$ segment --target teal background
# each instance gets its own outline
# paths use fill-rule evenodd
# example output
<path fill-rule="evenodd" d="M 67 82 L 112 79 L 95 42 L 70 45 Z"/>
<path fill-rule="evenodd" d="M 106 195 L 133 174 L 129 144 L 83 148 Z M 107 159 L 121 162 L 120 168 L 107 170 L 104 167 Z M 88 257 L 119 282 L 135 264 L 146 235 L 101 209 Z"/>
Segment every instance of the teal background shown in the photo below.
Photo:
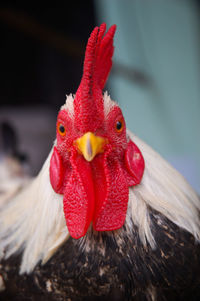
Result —
<path fill-rule="evenodd" d="M 199 116 L 200 110 L 200 46 L 199 42 L 200 30 L 199 14 L 194 1 L 178 0 L 153 0 L 149 1 L 133 0 L 95 0 L 95 7 L 99 26 L 103 22 L 107 23 L 108 27 L 113 24 L 117 24 L 117 30 L 115 38 L 114 68 L 115 72 L 111 72 L 108 84 L 108 91 L 112 98 L 119 103 L 125 116 L 128 128 L 150 145 L 182 173 L 196 190 L 200 193 L 200 120 Z M 126 70 L 142 72 L 148 80 L 144 82 L 140 82 L 120 71 L 120 65 Z"/>

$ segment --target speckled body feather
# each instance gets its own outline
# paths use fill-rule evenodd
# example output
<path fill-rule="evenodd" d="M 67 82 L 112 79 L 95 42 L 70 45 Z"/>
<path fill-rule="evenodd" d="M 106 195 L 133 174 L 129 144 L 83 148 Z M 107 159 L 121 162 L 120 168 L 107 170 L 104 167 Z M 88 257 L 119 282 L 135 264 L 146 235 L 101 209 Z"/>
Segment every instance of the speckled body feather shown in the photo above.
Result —
<path fill-rule="evenodd" d="M 200 284 L 200 247 L 195 241 L 193 236 L 185 231 L 180 229 L 161 214 L 150 209 L 151 228 L 157 242 L 157 247 L 154 251 L 148 244 L 145 248 L 139 239 L 137 227 L 133 226 L 131 235 L 127 235 L 126 225 L 122 228 L 123 233 L 123 237 L 114 232 L 106 233 L 94 233 L 93 230 L 80 240 L 71 239 L 59 249 L 45 266 L 37 266 L 32 275 L 24 275 L 19 277 L 18 272 L 19 261 L 16 257 L 11 259 L 1 265 L 1 274 L 4 278 L 7 289 L 1 296 L 2 300 L 97 300 L 183 300 L 199 300 L 200 294 L 199 288 Z M 90 246 L 83 248 L 86 240 L 90 240 Z"/>

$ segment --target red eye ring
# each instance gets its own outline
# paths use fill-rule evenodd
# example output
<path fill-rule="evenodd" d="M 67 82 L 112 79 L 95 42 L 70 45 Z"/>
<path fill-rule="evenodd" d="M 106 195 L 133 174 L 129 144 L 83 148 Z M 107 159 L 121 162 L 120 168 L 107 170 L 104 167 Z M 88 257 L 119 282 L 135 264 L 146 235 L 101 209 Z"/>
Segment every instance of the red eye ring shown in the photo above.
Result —
<path fill-rule="evenodd" d="M 124 123 L 123 119 L 120 119 L 119 121 L 118 119 L 115 125 L 115 128 L 118 133 L 121 133 L 124 127 Z"/>
<path fill-rule="evenodd" d="M 57 129 L 59 133 L 61 136 L 65 136 L 66 132 L 65 126 L 61 123 L 58 123 Z"/>

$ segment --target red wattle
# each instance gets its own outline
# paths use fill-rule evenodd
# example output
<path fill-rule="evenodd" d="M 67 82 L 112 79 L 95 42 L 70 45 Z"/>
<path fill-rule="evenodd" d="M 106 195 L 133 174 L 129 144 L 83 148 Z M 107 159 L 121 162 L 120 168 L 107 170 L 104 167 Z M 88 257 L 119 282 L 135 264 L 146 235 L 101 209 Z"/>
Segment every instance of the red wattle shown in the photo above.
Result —
<path fill-rule="evenodd" d="M 64 190 L 64 197 L 63 202 L 64 208 L 64 212 L 68 229 L 72 237 L 77 239 L 85 235 L 91 222 L 93 217 L 94 207 L 94 193 L 92 175 L 90 164 L 81 156 L 76 153 L 73 153 L 70 161 L 72 165 L 72 173 L 68 180 Z"/>
<path fill-rule="evenodd" d="M 95 230 L 100 231 L 109 231 L 118 229 L 122 227 L 125 221 L 128 201 L 128 187 L 124 172 L 122 167 L 119 162 L 115 159 L 109 158 L 109 152 L 103 156 L 98 158 L 98 175 L 94 178 L 95 184 L 95 213 L 93 221 L 93 226 Z"/>

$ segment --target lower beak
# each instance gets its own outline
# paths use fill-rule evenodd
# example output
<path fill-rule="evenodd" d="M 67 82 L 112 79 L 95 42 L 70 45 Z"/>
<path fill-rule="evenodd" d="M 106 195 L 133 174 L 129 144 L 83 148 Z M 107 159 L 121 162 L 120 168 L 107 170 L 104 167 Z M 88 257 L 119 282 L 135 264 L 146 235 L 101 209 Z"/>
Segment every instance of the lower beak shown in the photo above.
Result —
<path fill-rule="evenodd" d="M 104 150 L 104 146 L 108 143 L 107 139 L 104 138 L 99 136 L 94 135 L 92 132 L 88 132 L 83 135 L 83 136 L 79 138 L 75 141 L 75 145 L 76 145 L 80 153 L 84 156 L 85 160 L 89 161 L 89 162 L 93 160 L 94 157 L 98 154 L 103 152 Z"/>

